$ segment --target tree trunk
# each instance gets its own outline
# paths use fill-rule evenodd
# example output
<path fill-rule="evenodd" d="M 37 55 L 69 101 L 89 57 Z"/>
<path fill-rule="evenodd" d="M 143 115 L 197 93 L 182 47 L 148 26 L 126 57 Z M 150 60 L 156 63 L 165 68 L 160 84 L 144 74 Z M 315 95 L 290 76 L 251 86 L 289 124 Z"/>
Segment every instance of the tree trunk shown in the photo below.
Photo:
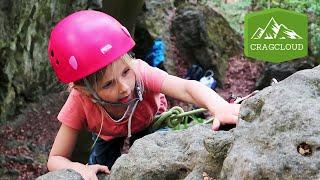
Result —
<path fill-rule="evenodd" d="M 127 28 L 129 32 L 133 35 L 134 31 L 135 23 L 138 15 L 142 8 L 144 1 L 145 0 L 103 0 L 102 3 L 103 7 L 102 10 L 106 13 L 112 16 L 122 23 L 121 24 Z"/>

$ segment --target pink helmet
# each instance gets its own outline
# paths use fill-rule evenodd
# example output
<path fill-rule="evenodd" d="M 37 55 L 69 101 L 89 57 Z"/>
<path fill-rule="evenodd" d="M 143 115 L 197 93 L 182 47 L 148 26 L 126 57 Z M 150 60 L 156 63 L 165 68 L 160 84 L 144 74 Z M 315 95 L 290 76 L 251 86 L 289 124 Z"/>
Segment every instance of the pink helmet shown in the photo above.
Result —
<path fill-rule="evenodd" d="M 112 63 L 130 50 L 136 44 L 125 27 L 112 17 L 102 12 L 90 10 L 84 10 L 71 14 L 59 22 L 52 31 L 49 39 L 48 52 L 49 59 L 58 79 L 64 83 L 69 83 L 78 80 L 87 76 Z"/>

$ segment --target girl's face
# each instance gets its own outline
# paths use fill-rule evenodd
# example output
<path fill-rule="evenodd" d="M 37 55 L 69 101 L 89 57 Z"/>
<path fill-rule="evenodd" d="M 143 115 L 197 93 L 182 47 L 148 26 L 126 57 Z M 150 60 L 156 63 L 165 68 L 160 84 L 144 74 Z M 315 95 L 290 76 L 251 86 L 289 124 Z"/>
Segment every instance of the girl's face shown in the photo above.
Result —
<path fill-rule="evenodd" d="M 125 61 L 121 60 L 116 60 L 109 69 L 108 67 L 102 79 L 98 84 L 97 91 L 98 95 L 103 99 L 110 102 L 120 102 L 125 103 L 129 101 L 134 98 L 134 91 L 136 79 L 135 73 Z"/>

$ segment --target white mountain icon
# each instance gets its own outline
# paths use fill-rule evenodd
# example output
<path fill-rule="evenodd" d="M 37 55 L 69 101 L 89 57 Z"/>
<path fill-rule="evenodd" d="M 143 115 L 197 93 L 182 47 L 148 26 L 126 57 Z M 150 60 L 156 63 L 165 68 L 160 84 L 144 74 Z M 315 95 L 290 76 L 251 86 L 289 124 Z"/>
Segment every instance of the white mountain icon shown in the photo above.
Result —
<path fill-rule="evenodd" d="M 300 36 L 294 31 L 286 27 L 285 25 L 281 24 L 280 25 L 276 22 L 274 18 L 272 17 L 269 21 L 266 27 L 263 29 L 260 27 L 257 29 L 251 38 L 252 39 L 304 39 Z"/>

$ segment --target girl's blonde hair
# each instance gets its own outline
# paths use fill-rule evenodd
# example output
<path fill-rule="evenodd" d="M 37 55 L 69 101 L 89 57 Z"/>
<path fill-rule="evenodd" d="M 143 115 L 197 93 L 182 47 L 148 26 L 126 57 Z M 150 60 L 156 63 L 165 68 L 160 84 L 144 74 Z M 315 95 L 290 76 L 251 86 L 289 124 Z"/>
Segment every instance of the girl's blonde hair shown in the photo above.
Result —
<path fill-rule="evenodd" d="M 112 71 L 112 74 L 115 74 L 117 65 L 120 62 L 122 62 L 128 65 L 134 72 L 136 77 L 136 81 L 141 84 L 141 79 L 139 73 L 138 73 L 136 68 L 133 64 L 133 62 L 134 58 L 133 58 L 128 54 L 127 53 L 121 57 L 110 64 L 101 69 L 94 73 L 90 75 L 85 77 L 88 81 L 91 87 L 96 91 L 102 81 L 104 74 L 108 71 Z M 68 89 L 70 92 L 73 88 L 84 94 L 84 95 L 91 96 L 91 93 L 88 91 L 84 81 L 84 78 L 81 79 L 76 81 L 68 84 Z"/>

